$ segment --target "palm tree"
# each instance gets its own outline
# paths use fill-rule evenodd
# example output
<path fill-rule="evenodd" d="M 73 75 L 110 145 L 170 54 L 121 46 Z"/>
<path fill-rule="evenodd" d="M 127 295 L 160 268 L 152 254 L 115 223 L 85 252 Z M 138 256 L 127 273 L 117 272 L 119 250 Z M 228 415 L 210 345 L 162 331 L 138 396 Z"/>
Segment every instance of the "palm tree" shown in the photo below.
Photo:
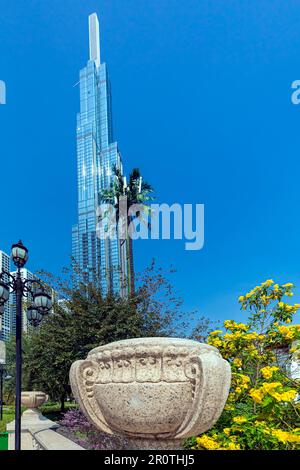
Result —
<path fill-rule="evenodd" d="M 130 295 L 134 294 L 135 285 L 134 280 L 134 268 L 133 255 L 132 238 L 129 233 L 128 228 L 133 226 L 132 222 L 137 219 L 142 217 L 142 212 L 149 215 L 149 206 L 146 204 L 154 198 L 151 195 L 153 189 L 151 185 L 144 181 L 138 168 L 133 169 L 129 176 L 129 183 L 127 184 L 126 177 L 122 175 L 121 169 L 115 165 L 111 168 L 115 179 L 111 183 L 109 189 L 103 189 L 100 193 L 100 201 L 114 206 L 116 213 L 116 217 L 117 227 L 120 223 L 125 224 L 124 230 L 121 231 L 122 235 L 119 241 L 119 246 L 122 265 L 122 258 L 127 257 L 125 261 L 127 265 L 127 281 Z M 122 198 L 127 200 L 127 209 L 138 204 L 140 209 L 126 214 L 126 221 L 120 219 L 120 203 Z"/>

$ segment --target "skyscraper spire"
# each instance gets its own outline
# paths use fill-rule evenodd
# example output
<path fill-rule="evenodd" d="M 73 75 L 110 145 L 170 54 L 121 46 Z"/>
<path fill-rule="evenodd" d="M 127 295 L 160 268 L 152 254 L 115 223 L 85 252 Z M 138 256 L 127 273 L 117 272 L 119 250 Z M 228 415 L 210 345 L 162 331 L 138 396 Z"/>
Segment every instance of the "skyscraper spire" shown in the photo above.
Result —
<path fill-rule="evenodd" d="M 90 60 L 96 61 L 95 62 L 97 68 L 99 67 L 101 62 L 100 59 L 100 31 L 98 18 L 96 13 L 94 13 L 89 16 L 89 40 L 90 56 Z"/>

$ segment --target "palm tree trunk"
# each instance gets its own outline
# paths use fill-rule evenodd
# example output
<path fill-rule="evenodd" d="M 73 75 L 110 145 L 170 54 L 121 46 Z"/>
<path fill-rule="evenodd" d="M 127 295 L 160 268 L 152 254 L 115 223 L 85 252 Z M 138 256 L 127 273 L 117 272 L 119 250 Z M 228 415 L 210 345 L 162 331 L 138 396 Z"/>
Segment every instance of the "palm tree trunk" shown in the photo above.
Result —
<path fill-rule="evenodd" d="M 127 270 L 128 286 L 129 296 L 133 296 L 135 291 L 134 272 L 133 252 L 132 237 L 130 236 L 130 232 L 129 228 L 132 221 L 131 217 L 127 217 L 126 237 L 127 259 Z"/>
<path fill-rule="evenodd" d="M 126 269 L 127 261 L 126 257 L 127 249 L 126 239 L 119 239 L 119 243 L 120 263 L 120 273 L 121 293 L 121 297 L 127 297 L 128 292 L 127 285 Z"/>
<path fill-rule="evenodd" d="M 130 291 L 130 295 L 133 296 L 135 292 L 135 283 L 134 268 L 133 249 L 133 244 L 132 239 L 133 238 L 129 237 L 128 250 L 129 261 L 130 279 L 130 287 L 129 285 Z"/>

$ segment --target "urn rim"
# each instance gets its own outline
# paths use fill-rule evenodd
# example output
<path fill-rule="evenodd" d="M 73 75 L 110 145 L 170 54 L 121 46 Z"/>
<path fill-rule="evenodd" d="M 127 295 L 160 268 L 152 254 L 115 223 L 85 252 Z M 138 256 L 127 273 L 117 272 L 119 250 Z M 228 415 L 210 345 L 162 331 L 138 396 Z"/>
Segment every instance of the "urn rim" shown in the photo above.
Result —
<path fill-rule="evenodd" d="M 144 338 L 135 338 L 122 340 L 113 342 L 105 345 L 99 346 L 93 349 L 89 352 L 88 357 L 94 356 L 96 354 L 103 351 L 109 351 L 116 350 L 128 347 L 135 348 L 133 347 L 146 346 L 146 347 L 153 346 L 177 347 L 179 346 L 184 347 L 190 349 L 197 349 L 198 352 L 213 352 L 218 354 L 216 355 L 220 355 L 219 351 L 217 348 L 206 343 L 203 343 L 188 339 L 173 337 L 175 338 L 165 337 L 148 337 Z"/>

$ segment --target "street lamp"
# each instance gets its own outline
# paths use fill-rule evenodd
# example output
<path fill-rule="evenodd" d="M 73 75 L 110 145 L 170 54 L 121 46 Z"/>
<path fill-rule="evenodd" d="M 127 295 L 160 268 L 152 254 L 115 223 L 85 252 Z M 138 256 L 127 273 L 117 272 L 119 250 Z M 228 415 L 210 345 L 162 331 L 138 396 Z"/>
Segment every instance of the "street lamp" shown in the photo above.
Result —
<path fill-rule="evenodd" d="M 27 317 L 29 321 L 33 326 L 38 326 L 44 315 L 48 313 L 52 306 L 51 298 L 46 291 L 42 283 L 38 280 L 23 280 L 21 274 L 21 270 L 25 265 L 28 259 L 28 250 L 20 240 L 19 243 L 13 245 L 11 254 L 13 262 L 17 268 L 17 272 L 14 276 L 3 270 L 0 274 L 0 314 L 4 312 L 4 305 L 9 298 L 10 292 L 15 293 L 16 297 L 16 389 L 15 412 L 15 450 L 21 450 L 21 388 L 22 366 L 22 305 L 23 297 L 30 294 L 34 301 L 33 306 L 28 308 Z"/>
<path fill-rule="evenodd" d="M 32 306 L 28 308 L 27 313 L 27 317 L 29 324 L 35 327 L 39 325 L 42 320 L 43 316 L 34 306 Z"/>

